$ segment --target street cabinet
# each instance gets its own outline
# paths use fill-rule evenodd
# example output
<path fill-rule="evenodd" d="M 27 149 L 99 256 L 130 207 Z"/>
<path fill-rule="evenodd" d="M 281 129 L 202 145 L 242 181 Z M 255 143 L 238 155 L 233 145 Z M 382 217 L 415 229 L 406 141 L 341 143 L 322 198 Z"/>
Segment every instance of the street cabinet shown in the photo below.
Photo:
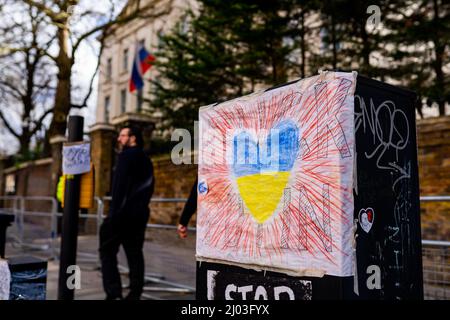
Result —
<path fill-rule="evenodd" d="M 246 300 L 391 299 L 423 299 L 423 292 L 417 151 L 415 116 L 416 95 L 410 91 L 359 75 L 355 72 L 323 72 L 318 75 L 218 104 L 201 107 L 199 113 L 199 147 L 197 245 L 197 299 Z"/>

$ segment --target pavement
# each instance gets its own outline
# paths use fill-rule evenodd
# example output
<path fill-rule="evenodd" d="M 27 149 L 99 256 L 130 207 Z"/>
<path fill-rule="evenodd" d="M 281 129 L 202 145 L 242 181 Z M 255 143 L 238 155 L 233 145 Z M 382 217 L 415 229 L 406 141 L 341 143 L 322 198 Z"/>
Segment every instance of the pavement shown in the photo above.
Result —
<path fill-rule="evenodd" d="M 195 300 L 196 267 L 195 262 L 195 233 L 190 230 L 187 239 L 179 239 L 175 229 L 152 229 L 147 229 L 146 240 L 144 246 L 144 253 L 146 268 L 146 284 L 142 299 L 157 300 Z M 81 288 L 75 290 L 75 300 L 103 300 L 105 295 L 103 290 L 98 260 L 98 239 L 96 235 L 83 235 L 78 237 L 78 246 L 77 263 L 81 271 Z M 19 246 L 10 237 L 5 249 L 6 258 L 21 255 L 31 255 L 48 261 L 47 285 L 46 300 L 57 300 L 59 268 L 59 261 L 51 259 L 50 250 L 38 250 L 34 248 Z M 26 234 L 32 234 L 36 236 L 26 239 L 29 244 L 47 246 L 51 242 L 46 238 L 38 237 L 40 228 L 27 225 Z M 128 277 L 126 273 L 127 263 L 125 255 L 121 247 L 118 257 L 119 263 L 122 267 L 122 284 L 125 288 L 128 283 Z M 59 240 L 55 247 L 59 250 L 60 246 Z M 128 290 L 124 288 L 124 296 Z"/>
<path fill-rule="evenodd" d="M 180 239 L 174 229 L 147 228 L 144 252 L 146 267 L 147 281 L 142 299 L 147 300 L 195 300 L 196 266 L 195 254 L 196 236 L 195 232 L 189 231 L 187 239 Z M 49 237 L 51 233 L 48 227 L 44 227 L 34 224 L 26 223 L 24 228 L 25 242 L 34 246 L 44 246 L 48 250 L 38 250 L 29 246 L 19 246 L 14 240 L 19 233 L 15 226 L 8 228 L 5 252 L 6 258 L 22 255 L 31 255 L 48 261 L 48 266 L 46 296 L 47 300 L 57 300 L 59 269 L 59 261 L 52 259 L 51 244 Z M 81 271 L 81 288 L 75 291 L 75 300 L 103 300 L 105 296 L 103 290 L 98 258 L 98 237 L 94 235 L 79 235 L 78 240 L 77 264 Z M 439 285 L 446 269 L 447 263 L 431 261 L 432 268 L 426 264 L 424 290 L 426 300 L 447 300 L 450 295 L 450 287 Z M 126 273 L 127 263 L 124 252 L 121 247 L 118 257 L 119 263 L 122 267 L 122 283 L 125 288 L 128 283 L 128 278 Z M 59 252 L 60 244 L 59 240 L 55 243 L 55 247 Z M 124 296 L 128 290 L 124 288 Z"/>

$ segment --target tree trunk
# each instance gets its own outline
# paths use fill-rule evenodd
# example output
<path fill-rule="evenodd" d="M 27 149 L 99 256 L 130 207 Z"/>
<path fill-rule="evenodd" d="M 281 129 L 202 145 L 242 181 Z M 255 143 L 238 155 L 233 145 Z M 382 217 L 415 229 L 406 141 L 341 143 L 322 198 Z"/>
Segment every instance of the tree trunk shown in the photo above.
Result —
<path fill-rule="evenodd" d="M 57 58 L 58 76 L 58 81 L 55 96 L 53 118 L 49 130 L 49 138 L 51 139 L 60 136 L 64 136 L 66 130 L 67 122 L 66 118 L 70 110 L 71 100 L 71 73 L 73 64 L 73 60 L 69 55 L 69 49 L 68 45 L 69 37 L 66 20 L 64 27 L 58 28 L 58 35 L 59 53 Z M 51 143 L 51 155 L 53 159 L 52 168 L 51 189 L 55 195 L 58 178 L 61 173 L 62 161 L 61 162 L 62 144 L 60 143 Z"/>
<path fill-rule="evenodd" d="M 434 50 L 435 55 L 436 59 L 433 64 L 433 66 L 436 76 L 436 80 L 435 80 L 437 91 L 440 96 L 437 97 L 437 101 L 439 109 L 439 116 L 445 116 L 445 106 L 444 91 L 445 93 L 444 82 L 443 61 L 445 50 L 445 45 L 442 44 L 439 37 L 439 34 L 434 34 L 433 38 Z M 436 0 L 433 1 L 434 7 L 434 21 L 436 25 L 438 25 L 439 15 L 439 11 L 438 4 Z"/>
<path fill-rule="evenodd" d="M 272 84 L 274 85 L 279 84 L 286 81 L 286 73 L 284 61 L 284 57 L 281 55 L 282 43 L 282 39 L 272 39 L 271 42 L 270 53 L 272 65 Z"/>
<path fill-rule="evenodd" d="M 21 117 L 22 123 L 22 132 L 19 138 L 20 148 L 20 154 L 24 160 L 26 159 L 28 160 L 31 137 L 30 127 L 31 121 L 31 111 L 34 110 L 33 99 L 34 79 L 35 72 L 38 59 L 36 56 L 34 64 L 31 59 L 30 50 L 27 50 L 25 63 L 26 67 L 26 92 L 22 97 L 23 109 L 23 113 Z"/>
<path fill-rule="evenodd" d="M 21 135 L 19 139 L 20 147 L 20 155 L 25 158 L 27 157 L 29 151 L 30 141 L 30 136 L 29 132 L 28 127 L 23 127 L 22 135 Z"/>
<path fill-rule="evenodd" d="M 334 13 L 332 13 L 331 16 L 331 31 L 332 49 L 332 53 L 333 55 L 332 60 L 332 64 L 333 70 L 337 70 L 337 46 L 335 21 L 334 17 Z"/>
<path fill-rule="evenodd" d="M 306 57 L 306 53 L 305 34 L 305 26 L 304 22 L 305 18 L 304 10 L 302 8 L 301 17 L 301 37 L 300 41 L 301 51 L 301 78 L 305 78 L 306 70 L 305 71 Z"/>
<path fill-rule="evenodd" d="M 442 69 L 442 65 L 443 65 L 442 59 L 444 52 L 444 48 L 442 47 L 437 47 L 435 43 L 435 50 L 436 60 L 434 64 L 434 67 L 436 75 L 436 83 L 437 91 L 440 95 L 437 101 L 439 109 L 439 115 L 441 116 L 445 116 L 445 100 L 443 96 L 445 91 L 444 88 L 444 74 Z"/>
<path fill-rule="evenodd" d="M 360 25 L 361 37 L 363 46 L 362 51 L 363 62 L 362 67 L 363 72 L 369 77 L 372 77 L 372 74 L 370 66 L 370 47 L 368 35 L 365 29 L 365 22 L 363 19 Z"/>

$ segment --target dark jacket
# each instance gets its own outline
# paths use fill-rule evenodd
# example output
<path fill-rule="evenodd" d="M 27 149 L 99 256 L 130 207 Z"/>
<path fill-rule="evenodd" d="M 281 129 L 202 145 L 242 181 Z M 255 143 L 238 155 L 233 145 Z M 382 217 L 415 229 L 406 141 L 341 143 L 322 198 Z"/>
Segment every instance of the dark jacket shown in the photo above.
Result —
<path fill-rule="evenodd" d="M 140 224 L 147 222 L 150 214 L 149 207 L 149 203 L 154 190 L 154 183 L 153 166 L 151 160 L 145 154 L 141 148 L 137 147 L 126 147 L 118 156 L 113 178 L 112 191 L 112 198 L 109 217 L 114 225 L 119 227 L 123 226 Z"/>
<path fill-rule="evenodd" d="M 196 179 L 190 193 L 187 201 L 185 204 L 182 214 L 180 218 L 179 224 L 184 225 L 182 226 L 187 226 L 192 216 L 196 211 L 197 207 L 197 190 L 198 178 L 196 178 Z"/>

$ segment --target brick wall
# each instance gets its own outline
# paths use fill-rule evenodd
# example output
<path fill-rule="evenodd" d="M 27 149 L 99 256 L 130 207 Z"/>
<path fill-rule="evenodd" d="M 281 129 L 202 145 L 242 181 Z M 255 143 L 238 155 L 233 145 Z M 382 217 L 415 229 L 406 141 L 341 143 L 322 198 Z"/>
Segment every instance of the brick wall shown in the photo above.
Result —
<path fill-rule="evenodd" d="M 421 120 L 417 122 L 420 190 L 420 195 L 450 195 L 450 117 L 441 117 Z M 155 188 L 154 198 L 187 198 L 195 178 L 197 170 L 197 165 L 174 165 L 169 156 L 153 159 L 156 183 Z M 421 202 L 421 212 L 422 234 L 423 239 L 450 240 L 450 202 L 439 202 L 427 203 Z M 16 170 L 18 177 L 18 194 L 31 196 L 42 195 L 49 195 L 49 188 L 50 164 L 35 165 Z M 151 206 L 151 222 L 162 224 L 176 224 L 181 214 L 184 203 L 158 203 L 154 202 Z M 110 176 L 105 172 L 97 172 L 101 180 L 108 180 Z M 191 220 L 190 225 L 195 225 L 195 215 Z M 44 208 L 39 206 L 39 210 Z"/>
<path fill-rule="evenodd" d="M 445 117 L 433 118 L 417 121 L 419 174 L 420 192 L 421 196 L 432 195 L 450 195 L 450 116 Z M 450 241 L 450 202 L 421 202 L 421 213 L 422 235 L 423 239 Z"/>
<path fill-rule="evenodd" d="M 3 173 L 6 177 L 7 174 L 12 174 L 16 175 L 16 196 L 50 196 L 50 173 L 52 158 L 44 159 L 33 162 L 29 162 L 16 167 L 6 168 Z"/>
<path fill-rule="evenodd" d="M 187 198 L 195 180 L 197 172 L 197 165 L 192 164 L 188 165 L 184 164 L 178 165 L 173 164 L 169 156 L 157 159 L 152 159 L 154 167 L 155 177 L 155 192 L 152 198 Z M 172 224 L 176 224 L 181 214 L 184 204 L 185 203 L 160 203 L 154 202 L 151 207 L 151 223 Z M 195 226 L 196 215 L 194 215 L 189 224 Z"/>
<path fill-rule="evenodd" d="M 16 196 L 23 196 L 27 197 L 31 196 L 36 197 L 42 197 L 53 196 L 50 191 L 50 187 L 51 165 L 52 159 L 49 158 L 23 164 L 15 168 L 7 168 L 4 174 L 14 174 L 16 177 Z M 26 211 L 33 212 L 51 212 L 52 204 L 50 201 L 46 200 L 34 199 L 36 200 L 29 200 L 24 203 Z M 24 219 L 28 222 L 39 224 L 45 230 L 50 230 L 51 221 L 49 217 L 26 215 Z"/>

